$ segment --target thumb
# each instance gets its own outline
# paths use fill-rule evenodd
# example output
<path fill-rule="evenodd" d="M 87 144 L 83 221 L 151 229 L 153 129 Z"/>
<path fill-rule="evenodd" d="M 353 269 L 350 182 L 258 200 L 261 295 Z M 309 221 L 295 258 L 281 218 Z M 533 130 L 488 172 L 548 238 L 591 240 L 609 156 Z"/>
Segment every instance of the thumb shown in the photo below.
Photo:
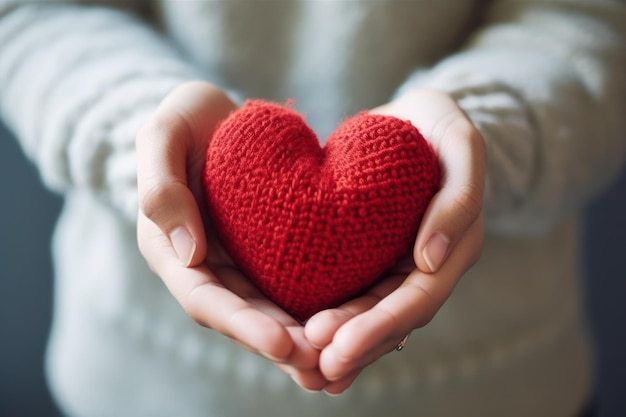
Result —
<path fill-rule="evenodd" d="M 196 266 L 205 260 L 207 249 L 206 238 L 201 214 L 196 197 L 200 192 L 197 182 L 201 175 L 207 143 L 211 133 L 218 121 L 225 117 L 236 106 L 220 90 L 206 83 L 196 82 L 183 84 L 168 95 L 158 108 L 153 116 L 139 132 L 136 139 L 138 166 L 138 182 L 139 206 L 142 213 L 155 224 L 169 240 L 181 263 L 186 266 Z"/>
<path fill-rule="evenodd" d="M 486 166 L 486 154 L 484 142 L 480 134 L 462 112 L 460 110 L 450 112 L 438 125 L 436 129 L 427 133 L 439 158 L 443 174 L 441 188 L 431 201 L 422 221 L 414 250 L 414 258 L 419 269 L 426 272 L 435 272 L 440 268 L 459 240 L 465 235 L 469 228 L 481 219 Z M 482 248 L 482 240 L 474 243 L 477 248 Z"/>
<path fill-rule="evenodd" d="M 439 160 L 443 175 L 440 189 L 431 201 L 421 223 L 414 249 L 414 258 L 419 270 L 426 272 L 435 272 L 440 268 L 456 244 L 465 234 L 471 226 L 481 219 L 486 166 L 486 147 L 481 135 L 453 98 L 444 93 L 433 90 L 417 90 L 373 110 L 376 113 L 392 115 L 411 121 L 431 144 Z M 477 248 L 482 247 L 482 242 L 475 242 Z"/>
<path fill-rule="evenodd" d="M 206 254 L 205 233 L 198 203 L 188 185 L 186 163 L 188 150 L 180 135 L 186 132 L 180 125 L 183 122 L 174 122 L 165 127 L 159 122 L 149 122 L 140 132 L 137 138 L 139 207 L 142 213 L 156 225 L 169 240 L 181 263 L 186 266 L 195 266 L 202 262 Z"/>

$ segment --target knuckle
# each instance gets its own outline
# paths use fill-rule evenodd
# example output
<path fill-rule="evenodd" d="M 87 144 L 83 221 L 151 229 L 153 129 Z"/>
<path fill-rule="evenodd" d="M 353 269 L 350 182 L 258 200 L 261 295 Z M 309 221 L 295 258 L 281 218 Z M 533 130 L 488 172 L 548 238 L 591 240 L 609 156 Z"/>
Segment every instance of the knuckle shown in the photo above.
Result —
<path fill-rule="evenodd" d="M 479 196 L 482 194 L 476 189 L 476 187 L 470 184 L 465 184 L 455 192 L 453 203 L 456 212 L 460 214 L 467 222 L 472 223 L 478 219 L 482 211 L 482 200 Z"/>
<path fill-rule="evenodd" d="M 140 197 L 139 205 L 140 209 L 145 216 L 157 224 L 162 217 L 162 213 L 166 213 L 169 207 L 171 202 L 175 200 L 172 196 L 176 196 L 181 186 L 187 188 L 181 183 L 177 181 L 173 181 L 168 183 L 155 183 L 147 186 Z"/>
<path fill-rule="evenodd" d="M 159 138 L 163 138 L 176 136 L 185 137 L 185 135 L 176 135 L 180 132 L 186 133 L 188 129 L 185 119 L 180 113 L 174 112 L 157 111 L 138 129 L 135 139 L 135 143 L 136 147 L 149 146 L 154 143 L 159 141 Z"/>
<path fill-rule="evenodd" d="M 466 142 L 472 138 L 473 138 L 475 129 L 472 123 L 465 117 L 460 116 L 459 112 L 450 112 L 443 117 L 438 121 L 433 129 L 434 135 L 438 137 L 441 142 L 443 147 L 456 147 L 458 144 Z"/>
<path fill-rule="evenodd" d="M 155 184 L 148 187 L 147 190 L 140 199 L 140 209 L 145 216 L 152 220 L 158 217 L 158 214 L 162 209 L 168 198 L 168 188 L 160 184 Z"/>
<path fill-rule="evenodd" d="M 201 313 L 201 309 L 198 301 L 198 293 L 200 288 L 202 288 L 202 284 L 194 287 L 188 292 L 183 296 L 179 302 L 181 306 L 187 315 L 191 318 L 198 324 L 203 327 L 209 327 L 208 324 Z"/>

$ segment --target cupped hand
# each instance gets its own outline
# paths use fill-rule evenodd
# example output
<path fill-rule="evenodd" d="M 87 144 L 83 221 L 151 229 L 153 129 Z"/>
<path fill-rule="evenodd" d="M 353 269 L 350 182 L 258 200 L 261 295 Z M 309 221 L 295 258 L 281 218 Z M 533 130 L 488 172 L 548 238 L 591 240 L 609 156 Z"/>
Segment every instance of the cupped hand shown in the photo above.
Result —
<path fill-rule="evenodd" d="M 237 107 L 223 91 L 205 82 L 190 82 L 179 86 L 165 98 L 153 116 L 138 133 L 136 142 L 138 165 L 138 189 L 140 206 L 137 231 L 139 247 L 150 267 L 162 280 L 187 313 L 198 323 L 221 333 L 243 347 L 273 362 L 305 389 L 321 390 L 328 382 L 318 370 L 319 352 L 305 339 L 303 326 L 266 298 L 238 269 L 220 245 L 210 227 L 210 220 L 202 215 L 202 174 L 208 142 L 218 123 Z"/>
<path fill-rule="evenodd" d="M 373 113 L 392 115 L 412 122 L 431 144 L 439 159 L 443 174 L 441 187 L 428 206 L 415 241 L 413 255 L 404 259 L 364 295 L 352 300 L 337 308 L 322 311 L 311 318 L 305 326 L 305 336 L 320 351 L 320 369 L 325 378 L 332 382 L 325 387 L 326 392 L 337 394 L 348 388 L 364 368 L 395 348 L 404 337 L 412 331 L 426 325 L 445 302 L 462 276 L 479 258 L 482 251 L 483 235 L 482 201 L 486 167 L 486 150 L 482 137 L 454 100 L 445 93 L 431 90 L 418 90 L 373 110 Z"/>

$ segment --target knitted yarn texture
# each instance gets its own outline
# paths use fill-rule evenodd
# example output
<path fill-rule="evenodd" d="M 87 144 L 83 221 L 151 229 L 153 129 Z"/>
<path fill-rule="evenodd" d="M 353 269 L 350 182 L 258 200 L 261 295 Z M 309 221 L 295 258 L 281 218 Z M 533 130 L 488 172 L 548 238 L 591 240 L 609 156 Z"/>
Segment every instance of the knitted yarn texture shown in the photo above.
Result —
<path fill-rule="evenodd" d="M 204 181 L 208 210 L 222 244 L 243 272 L 273 301 L 300 321 L 304 321 L 320 310 L 335 306 L 356 296 L 370 286 L 411 249 L 426 207 L 439 186 L 440 168 L 432 148 L 410 122 L 387 116 L 361 113 L 344 121 L 329 137 L 325 146 L 321 147 L 316 135 L 307 125 L 302 116 L 287 106 L 256 100 L 247 102 L 220 124 L 214 133 L 207 150 Z"/>

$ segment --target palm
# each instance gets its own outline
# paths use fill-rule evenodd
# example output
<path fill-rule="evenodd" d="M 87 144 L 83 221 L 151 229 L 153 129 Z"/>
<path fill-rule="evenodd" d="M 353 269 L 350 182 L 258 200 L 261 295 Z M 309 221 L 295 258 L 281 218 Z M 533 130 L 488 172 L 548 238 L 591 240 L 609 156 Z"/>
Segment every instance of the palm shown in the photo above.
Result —
<path fill-rule="evenodd" d="M 485 176 L 485 150 L 482 138 L 452 98 L 441 92 L 419 90 L 378 108 L 374 112 L 398 117 L 412 122 L 430 142 L 439 158 L 444 175 L 440 191 L 434 196 L 424 216 L 415 244 L 413 256 L 404 258 L 377 283 L 363 295 L 336 308 L 323 311 L 312 317 L 304 328 L 307 338 L 320 349 L 320 369 L 325 377 L 333 382 L 324 389 L 337 394 L 348 388 L 363 368 L 394 349 L 403 338 L 412 331 L 427 324 L 447 299 L 460 278 L 478 259 L 482 250 L 483 226 L 481 202 Z M 438 251 L 441 256 L 435 263 L 426 257 L 426 248 L 435 234 L 447 236 L 448 249 Z"/>
<path fill-rule="evenodd" d="M 271 360 L 305 388 L 319 390 L 327 384 L 318 369 L 319 352 L 306 341 L 303 327 L 264 296 L 244 275 L 230 259 L 217 240 L 203 209 L 202 173 L 206 148 L 215 125 L 237 107 L 221 91 L 205 83 L 188 83 L 174 90 L 163 102 L 154 116 L 139 133 L 137 140 L 138 168 L 138 184 L 141 209 L 138 216 L 138 242 L 142 253 L 150 266 L 165 284 L 190 317 L 202 325 L 217 331 L 249 350 Z"/>

